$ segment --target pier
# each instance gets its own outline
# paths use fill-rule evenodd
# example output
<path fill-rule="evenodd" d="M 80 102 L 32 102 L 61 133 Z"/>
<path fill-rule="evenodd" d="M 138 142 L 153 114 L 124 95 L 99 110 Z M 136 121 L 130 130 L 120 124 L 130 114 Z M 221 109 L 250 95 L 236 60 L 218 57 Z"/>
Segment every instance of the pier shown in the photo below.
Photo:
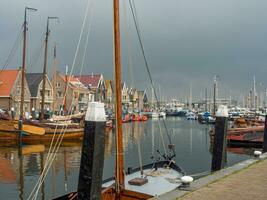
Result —
<path fill-rule="evenodd" d="M 266 199 L 267 195 L 266 187 L 267 175 L 267 155 L 266 153 L 260 156 L 260 160 L 256 158 L 254 159 L 249 159 L 225 169 L 222 170 L 205 177 L 197 180 L 186 190 L 179 190 L 179 189 L 153 199 L 170 200 L 174 199 L 179 200 L 207 200 L 205 199 L 214 200 L 229 200 L 236 199 L 249 200 L 254 199 L 261 200 Z"/>

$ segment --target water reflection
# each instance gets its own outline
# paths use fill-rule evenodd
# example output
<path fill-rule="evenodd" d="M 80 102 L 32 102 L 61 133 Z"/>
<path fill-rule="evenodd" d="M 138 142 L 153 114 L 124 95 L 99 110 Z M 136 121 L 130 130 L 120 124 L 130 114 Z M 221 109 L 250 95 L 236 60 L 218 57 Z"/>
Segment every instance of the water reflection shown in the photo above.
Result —
<path fill-rule="evenodd" d="M 46 160 L 48 156 L 49 143 L 24 143 L 21 150 L 22 156 L 18 156 L 19 150 L 18 145 L 14 142 L 5 142 L 0 144 L 0 194 L 8 199 L 27 199 L 35 185 L 45 165 Z M 172 117 L 165 120 L 171 136 L 172 142 L 176 148 L 176 163 L 182 167 L 189 174 L 193 174 L 210 170 L 211 157 L 209 132 L 210 128 L 208 125 L 201 125 L 194 121 L 188 121 L 182 118 Z M 124 147 L 125 161 L 125 170 L 128 167 L 136 167 L 142 164 L 146 164 L 152 161 L 151 157 L 158 156 L 157 150 L 164 152 L 164 140 L 166 145 L 167 137 L 161 121 L 150 120 L 146 122 L 139 122 L 123 124 Z M 82 141 L 66 141 L 61 144 L 56 157 L 39 192 L 38 199 L 51 199 L 66 193 L 77 189 L 80 156 Z M 114 172 L 115 132 L 111 130 L 105 133 L 105 158 L 103 179 L 113 176 Z M 228 149 L 227 161 L 227 165 L 231 165 L 248 157 L 240 153 L 247 150 Z"/>

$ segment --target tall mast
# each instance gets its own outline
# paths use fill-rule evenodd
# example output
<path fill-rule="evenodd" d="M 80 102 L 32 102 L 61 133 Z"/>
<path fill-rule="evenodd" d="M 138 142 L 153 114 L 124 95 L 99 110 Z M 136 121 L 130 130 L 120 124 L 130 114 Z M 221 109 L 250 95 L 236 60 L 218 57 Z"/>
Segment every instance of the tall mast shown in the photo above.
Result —
<path fill-rule="evenodd" d="M 64 112 L 66 115 L 67 111 L 67 94 L 68 80 L 68 66 L 66 66 L 65 79 L 65 86 L 64 97 L 63 102 Z"/>
<path fill-rule="evenodd" d="M 52 108 L 53 106 L 52 110 L 53 108 L 53 113 L 55 113 L 55 109 L 56 93 L 56 44 L 55 44 L 54 48 L 54 52 L 53 67 L 53 73 L 52 77 L 53 83 L 52 81 L 53 93 L 53 104 Z"/>
<path fill-rule="evenodd" d="M 190 83 L 189 96 L 189 109 L 192 110 L 192 83 Z"/>
<path fill-rule="evenodd" d="M 214 88 L 213 97 L 213 117 L 215 117 L 216 111 L 216 96 L 217 90 L 216 92 L 217 86 L 217 81 L 216 76 L 215 74 L 214 81 L 214 86 L 213 90 Z"/>
<path fill-rule="evenodd" d="M 113 4 L 114 24 L 114 43 L 115 57 L 114 61 L 115 67 L 115 84 L 116 102 L 115 104 L 116 122 L 116 165 L 115 169 L 116 191 L 117 195 L 119 195 L 121 190 L 123 190 L 125 186 L 124 179 L 124 163 L 123 150 L 122 129 L 122 107 L 121 80 L 121 71 L 120 38 L 120 33 L 119 12 L 119 0 L 113 0 Z"/>
<path fill-rule="evenodd" d="M 22 72 L 21 79 L 21 94 L 20 111 L 20 119 L 24 118 L 23 117 L 24 98 L 25 88 L 25 82 L 26 64 L 26 50 L 27 32 L 27 10 L 36 11 L 38 10 L 34 8 L 25 7 L 24 21 L 23 26 L 24 27 L 23 34 L 23 46 L 22 63 L 22 67 L 21 74 Z"/>
<path fill-rule="evenodd" d="M 207 108 L 207 87 L 205 90 L 205 111 L 206 113 L 208 109 Z"/>
<path fill-rule="evenodd" d="M 49 26 L 49 20 L 52 19 L 59 19 L 56 17 L 48 17 L 47 20 L 46 34 L 45 43 L 44 61 L 43 73 L 43 77 L 42 94 L 41 111 L 40 120 L 44 119 L 44 111 L 45 95 L 45 87 L 46 83 L 47 69 L 47 55 L 48 41 L 49 31 L 50 33 Z"/>

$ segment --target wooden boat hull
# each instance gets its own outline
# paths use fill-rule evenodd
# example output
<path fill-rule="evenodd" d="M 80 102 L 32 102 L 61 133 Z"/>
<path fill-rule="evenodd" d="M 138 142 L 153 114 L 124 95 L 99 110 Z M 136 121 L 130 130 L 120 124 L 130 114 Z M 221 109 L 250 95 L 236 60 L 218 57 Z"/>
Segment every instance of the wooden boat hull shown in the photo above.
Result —
<path fill-rule="evenodd" d="M 228 134 L 227 136 L 228 144 L 231 146 L 262 146 L 263 140 L 263 132 L 247 132 L 245 133 L 240 133 Z"/>
<path fill-rule="evenodd" d="M 39 126 L 44 128 L 45 130 L 45 134 L 43 135 L 23 134 L 22 135 L 22 141 L 34 140 L 38 141 L 47 140 L 52 140 L 53 136 L 56 139 L 60 137 L 63 132 L 65 132 L 63 138 L 63 140 L 82 139 L 84 131 L 84 128 L 67 128 L 65 131 L 66 126 L 58 126 L 57 129 L 48 127 L 41 126 Z M 14 128 L 15 121 L 7 120 L 3 121 L 0 121 L 0 141 L 7 140 L 15 140 L 19 139 L 19 132 L 18 130 Z"/>

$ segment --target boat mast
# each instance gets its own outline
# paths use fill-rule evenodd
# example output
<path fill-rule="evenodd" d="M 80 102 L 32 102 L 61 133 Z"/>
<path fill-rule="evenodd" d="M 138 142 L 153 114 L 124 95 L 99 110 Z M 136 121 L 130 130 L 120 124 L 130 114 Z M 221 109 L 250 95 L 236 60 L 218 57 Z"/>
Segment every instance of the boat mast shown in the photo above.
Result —
<path fill-rule="evenodd" d="M 22 63 L 22 67 L 21 74 L 22 72 L 21 79 L 21 94 L 20 111 L 20 119 L 24 118 L 23 117 L 24 98 L 25 88 L 25 82 L 26 64 L 26 49 L 27 31 L 27 10 L 36 11 L 37 11 L 37 9 L 28 7 L 25 7 L 24 21 L 23 26 L 24 27 L 23 34 L 23 46 Z"/>
<path fill-rule="evenodd" d="M 216 96 L 217 92 L 217 75 L 215 75 L 214 78 L 214 86 L 213 90 L 214 88 L 213 97 L 213 117 L 215 117 L 216 111 L 216 98 L 217 94 Z"/>
<path fill-rule="evenodd" d="M 205 112 L 207 112 L 207 87 L 205 90 Z"/>
<path fill-rule="evenodd" d="M 53 109 L 53 113 L 55 113 L 55 109 L 56 93 L 56 45 L 55 43 L 54 50 L 54 59 L 53 63 L 54 61 L 53 66 L 53 77 L 52 81 L 53 80 L 52 84 L 53 90 L 53 107 L 52 105 Z"/>
<path fill-rule="evenodd" d="M 59 19 L 56 17 L 48 17 L 47 20 L 46 34 L 45 43 L 44 59 L 43 76 L 42 94 L 41 111 L 40 120 L 43 120 L 44 118 L 44 111 L 45 95 L 45 87 L 46 83 L 47 69 L 47 55 L 48 41 L 49 31 L 50 33 L 49 26 L 49 20 L 52 19 Z"/>
<path fill-rule="evenodd" d="M 65 89 L 64 93 L 63 106 L 64 112 L 66 115 L 67 111 L 67 92 L 68 78 L 68 66 L 66 66 L 65 79 Z"/>
<path fill-rule="evenodd" d="M 120 37 L 120 33 L 119 12 L 119 0 L 113 0 L 114 30 L 114 53 L 115 57 L 114 61 L 115 67 L 115 87 L 116 99 L 115 103 L 116 123 L 116 165 L 115 170 L 116 190 L 116 194 L 119 195 L 121 191 L 122 190 L 123 190 L 125 186 L 124 179 L 124 163 L 123 150 L 122 129 L 122 104 L 121 83 L 121 66 Z"/>

